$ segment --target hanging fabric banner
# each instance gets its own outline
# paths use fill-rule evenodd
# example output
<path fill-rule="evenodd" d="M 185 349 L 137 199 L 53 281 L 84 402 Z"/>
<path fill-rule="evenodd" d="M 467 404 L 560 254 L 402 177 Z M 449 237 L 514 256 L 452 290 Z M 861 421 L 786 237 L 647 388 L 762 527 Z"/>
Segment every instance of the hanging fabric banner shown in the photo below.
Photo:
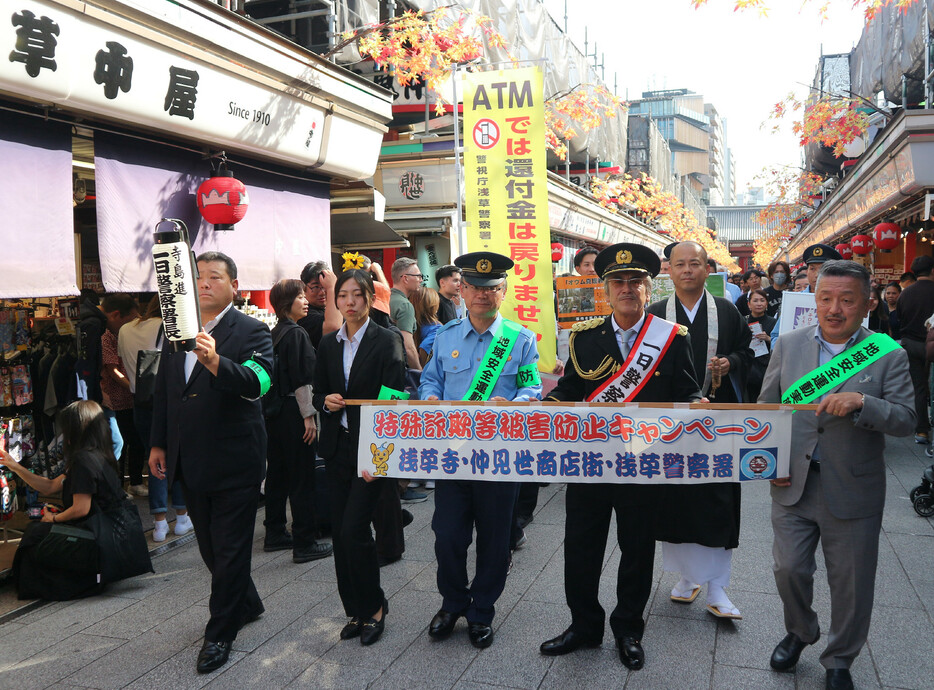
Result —
<path fill-rule="evenodd" d="M 464 479 L 498 481 L 662 484 L 722 483 L 788 477 L 789 469 L 792 409 L 693 409 L 640 407 L 620 405 L 516 403 L 494 407 L 449 402 L 437 404 L 395 405 L 361 404 L 358 473 L 414 479 Z"/>
<path fill-rule="evenodd" d="M 556 340 L 550 250 L 543 85 L 541 68 L 531 68 L 467 73 L 464 79 L 464 136 L 465 209 L 467 228 L 467 251 L 493 251 L 510 257 L 516 264 L 509 277 L 507 294 L 500 313 L 537 333 L 541 371 L 552 372 L 556 359 Z"/>

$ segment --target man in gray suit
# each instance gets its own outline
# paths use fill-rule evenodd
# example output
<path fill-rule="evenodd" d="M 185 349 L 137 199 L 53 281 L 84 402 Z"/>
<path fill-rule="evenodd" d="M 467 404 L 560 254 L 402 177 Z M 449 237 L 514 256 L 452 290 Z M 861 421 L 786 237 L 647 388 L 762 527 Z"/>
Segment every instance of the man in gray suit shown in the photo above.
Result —
<path fill-rule="evenodd" d="M 786 637 L 777 645 L 769 662 L 775 671 L 793 670 L 803 649 L 821 637 L 817 617 L 812 607 L 817 540 L 821 540 L 831 594 L 831 623 L 827 646 L 819 660 L 826 669 L 826 688 L 853 688 L 849 668 L 868 637 L 885 492 L 884 435 L 909 436 L 915 427 L 913 395 L 906 353 L 860 325 L 868 310 L 871 274 L 853 261 L 827 261 L 817 279 L 816 298 L 818 325 L 787 333 L 776 341 L 758 402 L 798 401 L 820 392 L 816 414 L 803 410 L 793 415 L 789 477 L 772 481 L 773 571 L 784 609 Z M 837 372 L 833 375 L 822 369 L 827 365 Z"/>

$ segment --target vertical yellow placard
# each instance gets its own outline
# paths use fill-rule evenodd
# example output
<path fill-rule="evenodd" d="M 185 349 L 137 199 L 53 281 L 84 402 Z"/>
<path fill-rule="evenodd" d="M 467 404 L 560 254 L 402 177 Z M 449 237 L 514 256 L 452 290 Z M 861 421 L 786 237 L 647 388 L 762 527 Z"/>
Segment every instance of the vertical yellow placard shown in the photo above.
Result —
<path fill-rule="evenodd" d="M 493 251 L 510 257 L 516 264 L 508 283 L 508 292 L 501 312 L 503 316 L 524 325 L 537 334 L 541 371 L 551 372 L 556 362 L 556 338 L 550 250 L 543 86 L 541 68 L 531 67 L 501 71 L 466 73 L 464 80 L 464 156 L 467 251 Z"/>

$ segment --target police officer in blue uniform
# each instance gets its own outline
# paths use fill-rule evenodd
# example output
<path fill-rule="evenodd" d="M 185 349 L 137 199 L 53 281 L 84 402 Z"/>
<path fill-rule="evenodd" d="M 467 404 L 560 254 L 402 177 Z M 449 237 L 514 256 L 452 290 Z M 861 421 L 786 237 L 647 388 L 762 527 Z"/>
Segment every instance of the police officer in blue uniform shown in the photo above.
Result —
<path fill-rule="evenodd" d="M 475 252 L 461 256 L 454 262 L 462 271 L 462 298 L 467 311 L 467 317 L 448 322 L 438 331 L 431 355 L 422 372 L 419 394 L 422 400 L 467 400 L 524 401 L 541 399 L 541 384 L 537 369 L 538 354 L 535 335 L 529 330 L 502 317 L 498 312 L 507 291 L 506 273 L 515 264 L 508 257 L 490 252 Z M 489 647 L 494 637 L 492 626 L 496 601 L 504 589 L 510 558 L 509 541 L 518 484 L 511 482 L 456 480 L 438 480 L 435 492 L 435 510 L 432 526 L 436 536 L 435 549 L 438 564 L 437 583 L 443 599 L 441 608 L 430 623 L 429 634 L 433 639 L 443 639 L 450 635 L 458 619 L 463 616 L 468 623 L 470 641 L 477 648 Z M 468 583 L 466 559 L 475 526 L 477 534 L 476 576 Z M 498 376 L 482 375 L 490 358 L 499 356 L 507 360 L 499 368 Z M 504 340 L 512 341 L 508 353 L 493 345 Z"/>

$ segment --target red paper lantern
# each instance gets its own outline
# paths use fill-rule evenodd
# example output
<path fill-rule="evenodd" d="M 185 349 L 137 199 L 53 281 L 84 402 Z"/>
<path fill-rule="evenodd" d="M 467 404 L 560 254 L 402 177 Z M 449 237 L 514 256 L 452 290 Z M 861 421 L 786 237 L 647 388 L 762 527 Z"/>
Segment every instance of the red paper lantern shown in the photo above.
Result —
<path fill-rule="evenodd" d="M 213 224 L 218 231 L 226 231 L 233 230 L 233 225 L 243 219 L 247 211 L 249 202 L 247 191 L 243 183 L 233 177 L 232 173 L 223 166 L 210 178 L 201 184 L 197 191 L 197 202 L 198 208 L 205 220 Z"/>
<path fill-rule="evenodd" d="M 551 244 L 551 254 L 552 262 L 557 262 L 561 260 L 563 256 L 564 252 L 564 247 L 560 242 L 555 242 Z"/>
<path fill-rule="evenodd" d="M 852 237 L 850 243 L 853 254 L 860 255 L 865 255 L 871 253 L 872 249 L 872 238 L 869 236 L 860 234 Z"/>
<path fill-rule="evenodd" d="M 853 249 L 850 245 L 845 243 L 835 245 L 834 249 L 841 255 L 842 259 L 847 260 L 852 259 L 853 253 Z"/>
<path fill-rule="evenodd" d="M 894 223 L 887 223 L 881 223 L 876 225 L 873 232 L 874 240 L 876 247 L 885 253 L 889 253 L 892 249 L 896 247 L 901 239 L 902 233 L 900 226 Z"/>

